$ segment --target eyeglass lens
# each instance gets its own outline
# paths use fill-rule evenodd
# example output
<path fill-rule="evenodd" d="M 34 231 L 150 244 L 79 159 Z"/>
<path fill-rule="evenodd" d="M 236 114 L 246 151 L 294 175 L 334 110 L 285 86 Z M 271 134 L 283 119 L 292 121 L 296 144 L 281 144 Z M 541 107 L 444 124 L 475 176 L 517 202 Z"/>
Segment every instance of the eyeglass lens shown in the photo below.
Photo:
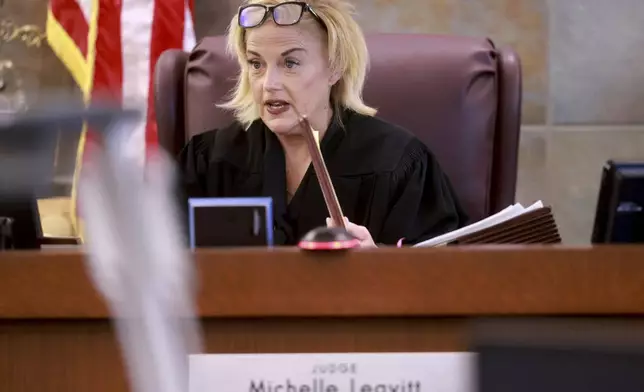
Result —
<path fill-rule="evenodd" d="M 297 23 L 301 17 L 304 8 L 299 4 L 282 3 L 273 8 L 273 19 L 276 24 L 281 25 L 291 25 Z M 255 6 L 249 6 L 243 9 L 240 14 L 240 25 L 244 27 L 252 27 L 256 26 L 262 22 L 265 16 L 267 10 L 264 6 L 259 5 Z"/>

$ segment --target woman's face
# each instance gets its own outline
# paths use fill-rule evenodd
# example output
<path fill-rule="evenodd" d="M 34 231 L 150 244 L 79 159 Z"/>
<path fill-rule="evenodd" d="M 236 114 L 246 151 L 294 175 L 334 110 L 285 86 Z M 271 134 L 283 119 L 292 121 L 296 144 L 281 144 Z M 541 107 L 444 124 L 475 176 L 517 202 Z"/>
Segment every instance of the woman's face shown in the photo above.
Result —
<path fill-rule="evenodd" d="M 260 117 L 270 130 L 279 135 L 300 133 L 298 118 L 291 106 L 291 100 L 285 89 L 289 91 L 300 113 L 307 116 L 313 125 L 326 126 L 330 115 L 330 89 L 337 80 L 330 71 L 326 47 L 326 37 L 320 28 L 310 23 L 300 23 L 290 26 L 277 26 L 271 19 L 267 19 L 261 26 L 247 30 L 246 39 L 248 70 L 254 99 L 260 110 Z"/>

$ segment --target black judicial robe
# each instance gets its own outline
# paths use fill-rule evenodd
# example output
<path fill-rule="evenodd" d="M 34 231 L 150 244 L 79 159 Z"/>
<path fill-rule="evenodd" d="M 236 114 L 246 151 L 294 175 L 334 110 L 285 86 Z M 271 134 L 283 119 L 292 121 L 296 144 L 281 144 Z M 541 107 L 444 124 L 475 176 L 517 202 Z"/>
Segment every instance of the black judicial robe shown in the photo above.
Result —
<path fill-rule="evenodd" d="M 403 237 L 406 244 L 413 244 L 464 226 L 466 218 L 449 181 L 432 154 L 424 144 L 409 132 L 376 117 L 365 116 L 346 109 L 342 114 L 342 126 L 336 120 L 331 123 L 321 142 L 320 147 L 344 214 L 352 222 L 366 227 L 377 244 L 395 244 Z M 179 160 L 184 193 L 189 197 L 250 197 L 267 196 L 273 198 L 275 239 L 275 245 L 294 245 L 311 229 L 326 225 L 325 220 L 329 216 L 321 190 L 311 164 L 292 200 L 287 203 L 284 153 L 278 138 L 258 119 L 245 131 L 240 123 L 194 136 L 180 153 Z"/>

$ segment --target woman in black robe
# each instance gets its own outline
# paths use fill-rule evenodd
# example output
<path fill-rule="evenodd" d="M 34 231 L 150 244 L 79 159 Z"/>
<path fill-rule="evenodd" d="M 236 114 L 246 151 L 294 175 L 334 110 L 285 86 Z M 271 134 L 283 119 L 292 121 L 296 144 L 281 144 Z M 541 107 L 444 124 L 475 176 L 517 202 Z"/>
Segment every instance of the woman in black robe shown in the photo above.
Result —
<path fill-rule="evenodd" d="M 268 196 L 273 199 L 274 239 L 276 245 L 295 245 L 309 230 L 328 224 L 328 214 L 322 193 L 311 164 L 311 159 L 293 105 L 308 118 L 313 128 L 320 131 L 320 147 L 341 206 L 348 222 L 347 229 L 367 247 L 377 244 L 416 243 L 461 227 L 466 218 L 448 179 L 427 147 L 412 134 L 375 116 L 376 110 L 362 103 L 361 95 L 367 68 L 368 54 L 363 34 L 352 16 L 350 4 L 342 0 L 311 0 L 307 3 L 259 0 L 245 5 L 231 23 L 229 31 L 229 46 L 235 52 L 241 67 L 238 83 L 230 101 L 220 106 L 235 111 L 237 121 L 229 126 L 194 136 L 180 154 L 185 189 L 189 197 L 241 197 Z"/>

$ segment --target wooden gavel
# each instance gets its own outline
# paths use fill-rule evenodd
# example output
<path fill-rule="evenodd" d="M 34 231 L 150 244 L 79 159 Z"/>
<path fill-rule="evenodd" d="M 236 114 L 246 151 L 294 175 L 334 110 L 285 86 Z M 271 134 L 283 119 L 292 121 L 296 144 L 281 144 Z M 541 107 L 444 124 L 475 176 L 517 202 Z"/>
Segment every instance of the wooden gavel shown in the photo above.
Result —
<path fill-rule="evenodd" d="M 290 100 L 290 104 L 298 119 L 302 128 L 304 137 L 306 141 L 313 165 L 315 173 L 318 179 L 329 214 L 333 222 L 334 226 L 346 229 L 343 213 L 321 152 L 318 140 L 315 135 L 316 132 L 311 125 L 308 119 L 305 115 L 301 115 L 295 104 L 292 94 L 285 88 Z"/>

